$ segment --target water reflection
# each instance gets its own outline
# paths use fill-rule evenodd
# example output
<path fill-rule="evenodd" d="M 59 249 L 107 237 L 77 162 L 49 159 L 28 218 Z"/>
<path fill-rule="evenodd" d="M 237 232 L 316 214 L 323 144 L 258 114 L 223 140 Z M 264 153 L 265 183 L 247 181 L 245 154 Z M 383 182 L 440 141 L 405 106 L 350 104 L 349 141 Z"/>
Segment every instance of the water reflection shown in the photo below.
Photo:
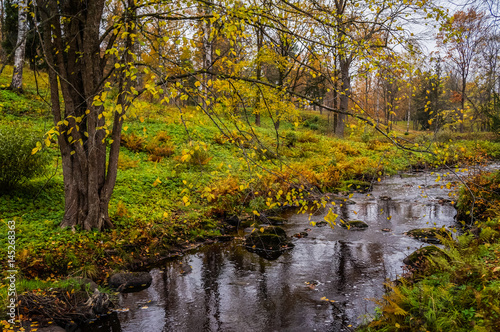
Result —
<path fill-rule="evenodd" d="M 351 231 L 338 227 L 310 227 L 308 216 L 293 215 L 284 227 L 289 236 L 311 228 L 307 237 L 293 240 L 295 248 L 270 261 L 246 250 L 242 243 L 235 242 L 206 246 L 178 261 L 170 262 L 152 271 L 153 283 L 150 288 L 138 293 L 121 295 L 119 306 L 130 308 L 129 312 L 119 313 L 85 331 L 321 331 L 349 331 L 348 324 L 357 325 L 363 320 L 363 316 L 373 312 L 375 304 L 367 299 L 381 297 L 384 292 L 383 281 L 393 279 L 402 272 L 402 260 L 409 253 L 423 244 L 414 239 L 406 237 L 402 234 L 412 228 L 427 227 L 434 224 L 452 226 L 455 210 L 451 205 L 438 203 L 436 196 L 446 196 L 446 191 L 436 187 L 429 187 L 424 194 L 416 188 L 422 183 L 434 180 L 427 175 L 411 178 L 397 178 L 375 186 L 370 196 L 357 194 L 352 197 L 355 205 L 339 201 L 330 207 L 344 220 L 360 219 L 369 224 L 369 229 L 362 231 Z M 329 210 L 325 209 L 312 217 L 319 222 Z M 389 227 L 392 232 L 382 232 Z M 389 195 L 391 199 L 381 198 Z"/>

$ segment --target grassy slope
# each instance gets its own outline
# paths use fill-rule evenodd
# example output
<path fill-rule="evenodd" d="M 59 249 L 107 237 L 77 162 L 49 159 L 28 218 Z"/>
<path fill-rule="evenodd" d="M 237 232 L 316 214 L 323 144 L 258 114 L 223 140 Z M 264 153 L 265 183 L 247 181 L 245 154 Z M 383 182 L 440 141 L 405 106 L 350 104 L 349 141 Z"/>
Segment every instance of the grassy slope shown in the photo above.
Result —
<path fill-rule="evenodd" d="M 125 135 L 134 135 L 144 142 L 141 149 L 134 151 L 122 146 L 119 175 L 110 208 L 110 215 L 116 228 L 102 233 L 60 229 L 58 225 L 63 215 L 64 202 L 61 166 L 57 148 L 53 146 L 45 150 L 54 158 L 47 176 L 34 179 L 13 192 L 0 196 L 1 233 L 6 233 L 6 221 L 15 219 L 17 230 L 17 265 L 24 277 L 51 280 L 69 274 L 103 278 L 107 272 L 145 256 L 159 255 L 178 246 L 219 235 L 222 229 L 219 223 L 222 213 L 249 213 L 266 209 L 276 201 L 276 195 L 283 197 L 288 193 L 298 201 L 301 196 L 301 186 L 318 188 L 323 191 L 354 189 L 353 180 L 370 182 L 416 164 L 439 164 L 441 160 L 464 160 L 474 158 L 478 153 L 491 154 L 499 151 L 498 146 L 488 141 L 443 143 L 434 146 L 441 158 L 433 158 L 425 154 L 409 154 L 399 151 L 384 139 L 364 129 L 352 128 L 350 139 L 340 140 L 329 135 L 328 116 L 305 110 L 300 113 L 303 121 L 298 127 L 283 121 L 279 135 L 281 139 L 280 159 L 267 160 L 262 158 L 267 153 L 250 148 L 242 150 L 235 144 L 224 140 L 217 129 L 206 116 L 188 108 L 183 110 L 183 119 L 189 130 L 188 135 L 177 109 L 143 101 L 135 109 L 136 116 L 127 120 Z M 28 70 L 25 76 L 25 94 L 21 96 L 0 89 L 0 126 L 10 126 L 14 123 L 23 123 L 42 133 L 51 128 L 52 122 L 47 106 L 36 93 L 34 76 Z M 272 151 L 276 145 L 276 134 L 270 121 L 264 117 L 262 126 L 255 129 L 264 145 Z M 147 150 L 166 146 L 174 153 L 158 162 L 151 161 L 153 155 Z M 42 74 L 37 80 L 39 89 L 46 100 L 46 83 Z M 0 85 L 8 85 L 10 74 L 8 68 L 0 78 Z M 421 133 L 411 133 L 421 144 L 426 143 L 426 136 Z M 3 254 L 6 249 L 5 237 L 0 238 L 0 250 Z M 255 154 L 252 160 L 258 160 L 257 165 L 245 158 L 245 154 Z M 279 176 L 264 172 L 262 168 L 279 172 Z M 192 154 L 191 160 L 181 160 L 190 150 Z M 190 161 L 200 156 L 202 164 Z M 245 141 L 241 139 L 240 144 L 247 146 Z"/>

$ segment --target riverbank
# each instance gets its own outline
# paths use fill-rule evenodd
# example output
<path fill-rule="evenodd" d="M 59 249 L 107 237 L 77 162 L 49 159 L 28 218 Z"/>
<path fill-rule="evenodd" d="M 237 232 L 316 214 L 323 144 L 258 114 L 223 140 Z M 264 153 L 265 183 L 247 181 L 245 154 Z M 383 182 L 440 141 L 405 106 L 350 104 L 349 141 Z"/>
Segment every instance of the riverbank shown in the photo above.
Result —
<path fill-rule="evenodd" d="M 418 330 L 441 331 L 496 331 L 500 325 L 500 184 L 500 170 L 490 173 L 479 174 L 467 180 L 461 191 L 458 203 L 458 213 L 457 220 L 465 225 L 468 230 L 455 240 L 444 240 L 445 248 L 442 255 L 432 256 L 416 269 L 409 271 L 404 278 L 398 280 L 398 284 L 389 284 L 390 290 L 383 298 L 377 301 L 378 306 L 374 320 L 359 330 L 364 331 L 414 331 Z M 470 207 L 476 202 L 474 210 Z"/>

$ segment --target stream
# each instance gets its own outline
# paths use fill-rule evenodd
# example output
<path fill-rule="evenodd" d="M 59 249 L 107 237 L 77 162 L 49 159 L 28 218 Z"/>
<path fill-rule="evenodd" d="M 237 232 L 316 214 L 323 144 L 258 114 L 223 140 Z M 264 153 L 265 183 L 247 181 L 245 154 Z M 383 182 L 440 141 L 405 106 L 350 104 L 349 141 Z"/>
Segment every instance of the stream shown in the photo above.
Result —
<path fill-rule="evenodd" d="M 354 193 L 347 203 L 339 200 L 332 208 L 343 220 L 363 220 L 370 226 L 365 230 L 357 231 L 340 228 L 310 226 L 309 215 L 287 214 L 288 221 L 283 227 L 289 236 L 307 230 L 308 236 L 291 240 L 295 247 L 274 260 L 267 260 L 245 249 L 242 240 L 207 245 L 151 271 L 153 282 L 150 288 L 136 293 L 120 294 L 117 306 L 125 309 L 89 325 L 81 331 L 105 332 L 216 331 L 254 332 L 265 331 L 349 331 L 373 317 L 376 305 L 372 300 L 382 297 L 385 291 L 383 282 L 393 280 L 403 273 L 403 258 L 425 244 L 403 234 L 408 230 L 433 226 L 453 228 L 456 211 L 447 200 L 449 190 L 443 185 L 457 178 L 446 177 L 444 181 L 436 182 L 438 174 L 423 172 L 393 176 L 376 183 L 369 194 Z M 328 207 L 312 216 L 312 221 L 322 221 L 328 211 Z"/>

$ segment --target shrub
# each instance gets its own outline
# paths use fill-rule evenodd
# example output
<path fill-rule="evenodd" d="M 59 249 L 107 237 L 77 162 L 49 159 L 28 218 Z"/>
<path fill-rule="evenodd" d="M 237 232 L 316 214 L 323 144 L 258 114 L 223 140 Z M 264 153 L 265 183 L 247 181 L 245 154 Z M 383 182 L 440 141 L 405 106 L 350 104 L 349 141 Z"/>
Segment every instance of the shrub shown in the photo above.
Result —
<path fill-rule="evenodd" d="M 495 209 L 500 198 L 500 171 L 489 173 L 481 173 L 467 180 L 467 187 L 461 186 L 459 198 L 457 205 L 457 214 L 456 219 L 461 222 L 471 224 L 471 216 L 470 214 L 472 211 L 474 220 L 485 220 L 497 217 L 497 212 Z"/>
<path fill-rule="evenodd" d="M 135 160 L 125 154 L 121 153 L 120 152 L 118 163 L 118 169 L 122 170 L 126 170 L 128 169 L 137 167 L 139 163 L 139 160 Z"/>
<path fill-rule="evenodd" d="M 202 142 L 190 142 L 186 148 L 182 150 L 182 155 L 178 157 L 174 158 L 175 159 L 187 163 L 191 165 L 199 165 L 199 166 L 208 164 L 211 159 L 213 158 L 208 151 L 208 146 Z"/>
<path fill-rule="evenodd" d="M 43 151 L 32 155 L 32 151 L 39 139 L 38 135 L 29 128 L 17 126 L 6 128 L 0 128 L 0 191 L 8 191 L 13 189 L 17 186 L 32 178 L 45 172 L 48 160 L 48 156 Z"/>
<path fill-rule="evenodd" d="M 122 145 L 124 146 L 131 151 L 136 152 L 140 152 L 144 151 L 144 145 L 145 141 L 143 137 L 138 136 L 133 133 L 129 135 L 123 134 L 121 136 Z"/>
<path fill-rule="evenodd" d="M 205 165 L 209 163 L 209 161 L 214 157 L 211 157 L 207 149 L 205 148 L 200 148 L 196 149 L 196 148 L 192 150 L 190 151 L 192 151 L 191 156 L 192 156 L 190 160 L 188 161 L 193 165 Z"/>
<path fill-rule="evenodd" d="M 292 132 L 287 132 L 284 139 L 284 142 L 287 147 L 294 147 L 296 144 L 298 139 L 296 133 Z"/>
<path fill-rule="evenodd" d="M 174 146 L 171 145 L 166 143 L 162 143 L 159 141 L 154 140 L 146 146 L 146 150 L 147 150 L 149 155 L 148 159 L 155 162 L 159 162 L 164 157 L 168 157 L 174 154 L 175 150 Z"/>
<path fill-rule="evenodd" d="M 455 137 L 454 133 L 449 129 L 441 129 L 443 130 L 439 130 L 435 135 L 435 141 L 439 142 L 443 142 L 443 143 L 447 142 L 451 142 Z"/>
<path fill-rule="evenodd" d="M 317 135 L 310 131 L 305 131 L 307 132 L 300 133 L 297 138 L 297 141 L 300 143 L 315 143 L 319 142 L 319 139 Z"/>

